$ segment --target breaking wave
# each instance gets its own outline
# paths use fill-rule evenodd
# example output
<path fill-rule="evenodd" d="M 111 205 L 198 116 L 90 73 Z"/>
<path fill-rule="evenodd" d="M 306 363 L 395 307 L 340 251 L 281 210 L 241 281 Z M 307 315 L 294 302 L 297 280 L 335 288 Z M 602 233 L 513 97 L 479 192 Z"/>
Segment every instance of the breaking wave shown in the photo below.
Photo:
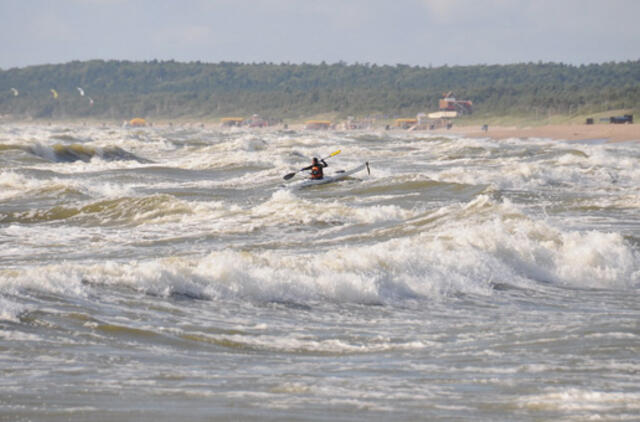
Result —
<path fill-rule="evenodd" d="M 66 220 L 76 220 L 77 224 L 94 226 L 133 225 L 145 223 L 159 223 L 168 221 L 193 213 L 192 209 L 188 204 L 169 195 L 158 194 L 153 196 L 130 198 L 126 197 L 92 202 L 81 206 L 57 206 L 45 209 L 33 209 L 26 211 L 10 212 L 0 215 L 0 223 L 38 224 Z"/>
<path fill-rule="evenodd" d="M 116 146 L 104 147 L 95 147 L 79 144 L 55 144 L 50 146 L 40 143 L 36 143 L 30 146 L 24 147 L 27 152 L 51 162 L 62 163 L 68 163 L 78 161 L 89 162 L 95 157 L 99 158 L 106 161 L 136 161 L 140 163 L 150 163 L 151 161 L 136 155 Z"/>
<path fill-rule="evenodd" d="M 640 254 L 621 235 L 612 233 L 564 231 L 543 221 L 530 218 L 508 201 L 498 203 L 486 196 L 482 195 L 469 203 L 444 207 L 426 216 L 432 223 L 410 236 L 366 244 L 337 247 L 313 252 L 263 250 L 247 251 L 223 249 L 198 257 L 174 257 L 140 261 L 106 262 L 90 264 L 64 263 L 0 272 L 0 288 L 35 288 L 63 293 L 86 294 L 86 285 L 125 286 L 151 295 L 168 296 L 176 295 L 204 299 L 237 299 L 299 303 L 322 301 L 379 304 L 410 300 L 443 300 L 457 294 L 494 295 L 496 285 L 510 285 L 526 289 L 541 289 L 548 285 L 582 288 L 634 288 L 640 285 Z M 178 213 L 190 212 L 161 194 L 138 201 L 127 199 L 93 204 L 73 211 L 106 215 L 113 219 L 156 218 L 172 208 Z"/>

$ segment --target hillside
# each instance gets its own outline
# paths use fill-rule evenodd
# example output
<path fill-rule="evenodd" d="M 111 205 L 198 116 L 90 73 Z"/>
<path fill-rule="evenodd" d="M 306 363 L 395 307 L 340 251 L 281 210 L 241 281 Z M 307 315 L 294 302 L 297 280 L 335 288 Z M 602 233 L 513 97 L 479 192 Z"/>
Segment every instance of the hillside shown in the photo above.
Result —
<path fill-rule="evenodd" d="M 503 115 L 572 114 L 611 110 L 640 108 L 640 61 L 573 66 L 553 63 L 536 63 L 505 65 L 485 65 L 427 68 L 402 65 L 384 66 L 365 64 L 276 64 L 204 63 L 106 61 L 91 61 L 0 70 L 0 114 L 17 118 L 55 119 L 60 118 L 126 118 L 140 116 L 155 118 L 206 117 L 259 114 L 274 118 L 292 118 L 329 113 L 342 117 L 374 115 L 390 117 L 436 110 L 443 92 L 454 91 L 458 97 L 473 100 L 475 114 L 490 116 Z"/>

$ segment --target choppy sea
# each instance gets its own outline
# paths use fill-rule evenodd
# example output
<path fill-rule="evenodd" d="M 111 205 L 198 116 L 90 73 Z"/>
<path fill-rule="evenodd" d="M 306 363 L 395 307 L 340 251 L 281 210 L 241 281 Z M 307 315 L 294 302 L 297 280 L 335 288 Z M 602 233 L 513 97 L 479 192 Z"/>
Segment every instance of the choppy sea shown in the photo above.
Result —
<path fill-rule="evenodd" d="M 567 142 L 538 139 L 491 140 L 395 131 L 341 132 L 223 130 L 203 127 L 155 127 L 136 129 L 103 126 L 3 124 L 0 128 L 0 421 L 446 421 L 639 420 L 640 409 L 640 143 Z M 368 160 L 372 174 L 361 172 L 339 182 L 299 190 L 291 187 L 306 176 L 303 171 L 287 182 L 282 177 L 338 150 L 324 173 L 350 169 Z"/>

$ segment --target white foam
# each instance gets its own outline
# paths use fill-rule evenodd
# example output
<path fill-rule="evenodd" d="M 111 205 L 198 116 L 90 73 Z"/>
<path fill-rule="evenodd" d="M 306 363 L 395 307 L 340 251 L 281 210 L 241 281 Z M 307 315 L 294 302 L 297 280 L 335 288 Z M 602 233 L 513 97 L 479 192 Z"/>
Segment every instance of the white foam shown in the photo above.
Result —
<path fill-rule="evenodd" d="M 496 218 L 487 220 L 460 233 L 458 227 L 448 230 L 449 235 L 459 238 L 466 236 L 470 245 L 476 246 L 490 253 L 491 257 L 496 258 L 512 267 L 515 273 L 521 273 L 534 280 L 555 282 L 578 287 L 627 288 L 636 286 L 640 280 L 640 254 L 621 235 L 614 233 L 564 231 L 551 225 L 547 221 L 532 219 L 524 214 L 508 201 L 496 205 L 486 197 L 481 196 L 467 206 L 477 208 L 481 202 L 490 203 L 490 209 L 496 212 Z"/>
<path fill-rule="evenodd" d="M 30 309 L 27 305 L 19 304 L 7 298 L 0 295 L 0 321 L 19 322 L 19 316 L 24 312 Z M 0 331 L 0 338 L 4 337 L 7 338 L 15 333 L 11 332 L 6 332 Z M 8 339 L 14 339 L 13 337 Z M 1 289 L 0 293 L 2 293 Z"/>
<path fill-rule="evenodd" d="M 526 189 L 537 190 L 542 187 L 572 184 L 592 190 L 608 186 L 612 183 L 622 184 L 636 191 L 640 181 L 640 167 L 636 165 L 638 152 L 632 149 L 625 155 L 624 149 L 629 147 L 614 145 L 572 145 L 569 150 L 566 144 L 556 142 L 514 139 L 502 141 L 498 144 L 485 140 L 459 139 L 448 144 L 436 144 L 430 153 L 443 167 L 427 174 L 435 180 L 471 184 L 492 184 L 503 189 Z M 457 157 L 457 160 L 445 159 L 451 156 Z"/>
<path fill-rule="evenodd" d="M 134 192 L 131 187 L 123 184 L 119 184 L 100 181 L 85 178 L 73 179 L 52 177 L 41 179 L 18 174 L 13 171 L 2 171 L 0 174 L 0 200 L 13 200 L 21 198 L 39 198 L 45 196 L 52 196 L 57 195 L 68 190 L 75 191 L 93 197 L 115 198 L 130 195 Z"/>
<path fill-rule="evenodd" d="M 5 293 L 18 294 L 25 289 L 30 289 L 67 294 L 71 296 L 85 297 L 86 293 L 86 289 L 82 284 L 84 273 L 83 266 L 75 264 L 64 263 L 58 264 L 38 266 L 31 266 L 27 268 L 17 268 L 0 272 L 0 293 Z"/>
<path fill-rule="evenodd" d="M 270 250 L 243 251 L 235 250 L 214 251 L 203 257 L 180 257 L 131 262 L 108 261 L 89 265 L 70 262 L 15 270 L 13 274 L 0 273 L 0 288 L 29 287 L 83 296 L 86 292 L 82 280 L 107 284 L 122 284 L 156 295 L 184 294 L 193 296 L 240 297 L 255 300 L 303 302 L 311 300 L 328 300 L 334 302 L 378 303 L 422 297 L 436 299 L 458 292 L 483 295 L 493 295 L 492 283 L 504 281 L 531 287 L 542 281 L 578 287 L 615 288 L 634 288 L 640 281 L 640 256 L 619 234 L 562 231 L 544 221 L 531 219 L 509 202 L 497 203 L 486 196 L 480 196 L 464 206 L 448 206 L 436 212 L 441 217 L 427 216 L 434 221 L 424 230 L 411 235 L 376 243 L 302 251 Z M 310 204 L 283 190 L 274 194 L 270 204 L 251 217 L 260 219 L 287 209 L 307 208 Z M 330 218 L 344 218 L 342 205 L 337 203 L 328 206 Z M 288 210 L 284 217 L 285 221 L 300 218 L 303 225 L 306 217 Z M 391 213 L 379 217 L 385 220 L 396 214 L 392 206 Z"/>
<path fill-rule="evenodd" d="M 629 246 L 621 235 L 617 233 L 604 233 L 592 231 L 586 233 L 574 232 L 562 233 L 560 246 L 555 250 L 554 259 L 558 275 L 566 284 L 583 287 L 616 287 L 627 288 L 637 286 L 640 279 L 640 254 Z"/>
<path fill-rule="evenodd" d="M 574 388 L 550 388 L 546 392 L 535 395 L 522 397 L 518 402 L 519 406 L 525 408 L 533 410 L 555 410 L 573 412 L 597 412 L 609 414 L 613 412 L 636 412 L 640 410 L 640 393 L 634 392 L 610 391 L 602 391 Z"/>
<path fill-rule="evenodd" d="M 306 335 L 294 334 L 286 336 L 273 337 L 273 335 L 257 336 L 253 335 L 249 336 L 243 335 L 203 335 L 203 338 L 212 342 L 226 342 L 241 345 L 247 348 L 252 348 L 264 350 L 271 350 L 281 352 L 304 352 L 342 354 L 363 353 L 373 353 L 395 351 L 408 351 L 425 349 L 428 345 L 420 341 L 411 341 L 402 343 L 389 341 L 367 342 L 358 343 L 341 339 L 335 339 L 317 340 Z"/>
<path fill-rule="evenodd" d="M 305 199 L 288 190 L 284 189 L 274 192 L 269 200 L 251 209 L 251 218 L 265 219 L 270 221 L 269 225 L 287 222 L 294 222 L 305 225 L 321 222 L 327 222 L 331 223 L 340 222 L 355 224 L 372 224 L 382 221 L 402 220 L 410 217 L 414 213 L 393 205 L 377 205 L 366 207 L 350 206 L 340 201 L 325 201 L 321 202 Z"/>
<path fill-rule="evenodd" d="M 23 342 L 37 342 L 43 340 L 40 336 L 22 331 L 16 330 L 4 330 L 0 329 L 0 340 L 8 341 Z M 15 322 L 19 322 L 17 318 L 15 319 L 7 319 L 8 321 Z M 0 318 L 1 322 L 4 318 Z"/>

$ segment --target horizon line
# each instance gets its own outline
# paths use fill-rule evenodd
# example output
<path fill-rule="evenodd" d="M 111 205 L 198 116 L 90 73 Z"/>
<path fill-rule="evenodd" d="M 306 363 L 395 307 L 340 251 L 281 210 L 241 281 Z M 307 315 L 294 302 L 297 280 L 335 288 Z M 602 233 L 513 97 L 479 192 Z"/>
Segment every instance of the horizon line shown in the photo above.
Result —
<path fill-rule="evenodd" d="M 640 58 L 623 60 L 614 60 L 576 64 L 562 62 L 538 60 L 525 62 L 497 63 L 458 64 L 450 65 L 446 63 L 439 65 L 416 65 L 404 63 L 388 64 L 355 61 L 350 63 L 343 60 L 330 63 L 325 61 L 315 62 L 266 62 L 268 61 L 254 62 L 230 61 L 222 60 L 215 62 L 197 60 L 181 61 L 174 59 L 149 59 L 141 60 L 119 59 L 112 59 L 94 58 L 96 59 L 75 60 L 53 63 L 42 63 L 6 68 L 0 67 L 0 71 L 20 70 L 34 67 L 59 66 L 77 63 L 100 62 L 107 62 L 154 64 L 160 64 L 173 63 L 182 64 L 215 65 L 225 64 L 247 66 L 265 65 L 274 66 L 334 66 L 338 65 L 347 66 L 386 67 L 407 67 L 429 69 L 474 67 L 487 66 L 502 66 L 533 65 L 559 65 L 578 68 L 582 67 L 598 65 L 640 62 Z"/>

